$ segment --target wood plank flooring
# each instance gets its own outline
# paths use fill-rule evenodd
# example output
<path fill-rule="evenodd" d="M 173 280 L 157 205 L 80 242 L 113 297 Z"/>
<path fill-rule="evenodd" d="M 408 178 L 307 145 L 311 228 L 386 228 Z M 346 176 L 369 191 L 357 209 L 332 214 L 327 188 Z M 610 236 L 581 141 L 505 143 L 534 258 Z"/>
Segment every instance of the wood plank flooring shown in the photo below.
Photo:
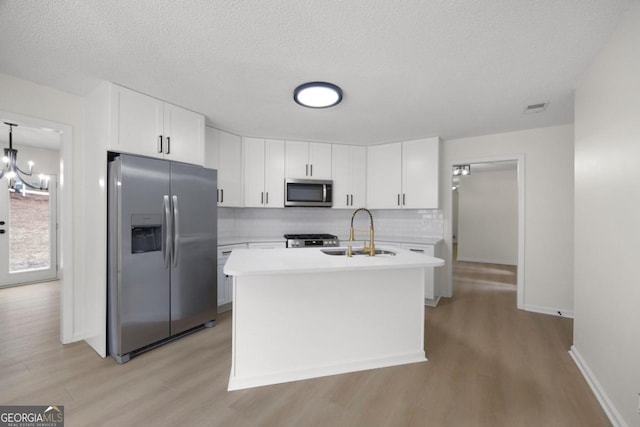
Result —
<path fill-rule="evenodd" d="M 116 426 L 158 425 L 163 426 L 392 426 L 608 426 L 609 422 L 567 352 L 572 342 L 572 320 L 516 310 L 515 267 L 460 262 L 455 265 L 455 298 L 442 300 L 437 308 L 427 308 L 425 341 L 428 362 L 327 377 L 233 392 L 226 391 L 231 359 L 231 312 L 222 314 L 216 327 L 199 332 L 144 354 L 120 366 L 112 358 L 101 359 L 83 342 L 63 346 L 59 341 L 59 291 L 57 282 L 0 289 L 0 404 L 64 404 L 67 426 L 111 425 Z"/>

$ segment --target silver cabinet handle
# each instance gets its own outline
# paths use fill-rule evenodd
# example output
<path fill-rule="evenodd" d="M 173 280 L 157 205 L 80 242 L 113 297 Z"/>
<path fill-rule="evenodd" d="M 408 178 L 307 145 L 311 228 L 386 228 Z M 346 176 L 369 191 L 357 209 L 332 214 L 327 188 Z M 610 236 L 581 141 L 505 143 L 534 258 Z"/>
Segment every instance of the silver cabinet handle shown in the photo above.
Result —
<path fill-rule="evenodd" d="M 349 206 L 349 196 L 347 193 L 346 198 L 346 206 Z"/>
<path fill-rule="evenodd" d="M 309 166 L 308 164 L 304 165 L 306 166 L 305 172 L 305 176 L 309 176 Z"/>
<path fill-rule="evenodd" d="M 265 204 L 269 205 L 267 204 L 269 204 L 269 200 L 268 196 L 269 194 L 270 193 L 266 192 L 265 200 Z"/>
<path fill-rule="evenodd" d="M 227 256 L 231 254 L 232 250 L 227 250 L 229 251 L 223 251 L 222 254 L 223 256 Z"/>
<path fill-rule="evenodd" d="M 353 206 L 353 194 L 351 194 L 351 206 Z"/>
<path fill-rule="evenodd" d="M 264 204 L 264 192 L 261 192 L 261 204 Z"/>
<path fill-rule="evenodd" d="M 162 135 L 159 135 L 158 138 L 158 148 L 157 146 L 158 153 L 162 153 L 163 152 L 163 148 Z"/>
<path fill-rule="evenodd" d="M 310 176 L 313 176 L 313 164 L 311 164 L 310 167 Z"/>
<path fill-rule="evenodd" d="M 402 196 L 402 204 L 403 206 L 406 205 L 405 193 L 403 193 Z"/>
<path fill-rule="evenodd" d="M 177 267 L 179 258 L 179 252 L 180 244 L 179 246 L 180 234 L 180 227 L 179 214 L 178 199 L 176 195 L 172 196 L 173 206 L 173 227 L 174 231 L 173 250 L 173 267 Z"/>
<path fill-rule="evenodd" d="M 221 194 L 221 198 L 220 202 L 223 203 L 224 201 L 224 190 L 222 189 L 220 190 Z"/>
<path fill-rule="evenodd" d="M 219 191 L 221 190 L 217 189 L 217 202 L 220 202 L 220 198 Z"/>
<path fill-rule="evenodd" d="M 166 154 L 170 154 L 170 138 L 168 135 L 166 138 L 167 142 L 166 147 Z"/>
<path fill-rule="evenodd" d="M 400 195 L 398 192 L 397 197 L 397 205 L 400 206 Z"/>
<path fill-rule="evenodd" d="M 424 253 L 424 250 L 422 249 L 418 249 L 410 248 L 410 251 L 414 252 L 423 253 Z"/>
<path fill-rule="evenodd" d="M 172 241 L 171 240 L 172 231 L 171 230 L 171 223 L 170 219 L 171 215 L 169 197 L 168 195 L 163 195 L 163 208 L 162 227 L 164 231 L 165 242 L 162 248 L 164 263 L 166 268 L 170 267 L 169 266 L 172 249 L 171 246 Z"/>

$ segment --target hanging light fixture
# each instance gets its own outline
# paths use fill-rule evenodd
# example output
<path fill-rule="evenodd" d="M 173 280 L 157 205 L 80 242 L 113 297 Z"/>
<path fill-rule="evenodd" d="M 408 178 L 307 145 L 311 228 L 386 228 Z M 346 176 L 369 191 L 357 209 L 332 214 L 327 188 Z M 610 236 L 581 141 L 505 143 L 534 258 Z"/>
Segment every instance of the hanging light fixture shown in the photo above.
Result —
<path fill-rule="evenodd" d="M 335 84 L 324 82 L 309 82 L 296 87 L 293 93 L 293 97 L 296 103 L 303 106 L 311 108 L 326 108 L 334 106 L 340 103 L 342 99 L 342 90 Z"/>
<path fill-rule="evenodd" d="M 4 155 L 2 159 L 2 168 L 0 171 L 0 179 L 6 176 L 8 181 L 9 188 L 18 190 L 23 189 L 26 187 L 36 190 L 47 190 L 49 179 L 43 175 L 40 178 L 40 185 L 36 186 L 30 183 L 23 178 L 23 175 L 29 177 L 33 175 L 33 170 L 34 162 L 30 161 L 28 162 L 29 172 L 26 172 L 19 168 L 17 161 L 17 157 L 18 151 L 13 148 L 12 131 L 14 127 L 19 126 L 14 123 L 5 122 L 5 124 L 9 126 L 9 148 L 4 148 Z"/>
<path fill-rule="evenodd" d="M 453 168 L 453 176 L 461 176 L 459 175 L 467 176 L 471 174 L 471 168 L 469 164 L 466 164 L 462 165 L 454 165 Z"/>

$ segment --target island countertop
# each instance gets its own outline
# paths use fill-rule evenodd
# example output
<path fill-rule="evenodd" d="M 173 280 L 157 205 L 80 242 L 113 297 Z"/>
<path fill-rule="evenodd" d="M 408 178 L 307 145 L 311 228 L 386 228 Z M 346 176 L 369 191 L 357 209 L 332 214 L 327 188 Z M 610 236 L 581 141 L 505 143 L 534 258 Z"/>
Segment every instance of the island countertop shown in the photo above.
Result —
<path fill-rule="evenodd" d="M 224 273 L 231 276 L 266 275 L 272 275 L 360 270 L 393 269 L 403 269 L 415 267 L 436 267 L 444 265 L 444 260 L 402 249 L 381 247 L 375 246 L 379 249 L 394 251 L 397 255 L 377 255 L 373 257 L 366 255 L 356 255 L 349 257 L 342 255 L 329 255 L 322 252 L 323 248 L 295 248 L 251 249 L 238 249 L 233 251 L 224 267 Z M 325 249 L 334 250 L 345 249 L 347 247 L 335 248 L 324 248 Z M 354 250 L 360 247 L 354 246 Z"/>

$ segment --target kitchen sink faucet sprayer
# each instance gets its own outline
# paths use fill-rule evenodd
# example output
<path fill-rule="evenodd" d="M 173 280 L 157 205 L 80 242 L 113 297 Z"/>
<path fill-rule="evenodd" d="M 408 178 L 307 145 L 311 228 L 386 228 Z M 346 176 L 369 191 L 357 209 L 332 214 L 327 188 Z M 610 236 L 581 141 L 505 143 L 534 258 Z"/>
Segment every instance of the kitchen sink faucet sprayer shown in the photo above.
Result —
<path fill-rule="evenodd" d="M 350 228 L 349 241 L 351 242 L 355 241 L 355 231 L 369 231 L 369 246 L 367 246 L 366 240 L 363 244 L 363 251 L 369 253 L 369 256 L 375 256 L 374 231 L 374 226 L 372 213 L 368 209 L 364 208 L 359 208 L 354 211 L 352 215 Z M 364 229 L 360 229 L 356 230 L 353 226 L 354 219 L 356 215 L 359 211 L 364 211 L 368 213 L 370 220 L 370 226 L 368 230 Z M 348 245 L 347 256 L 350 257 L 352 256 L 352 244 Z"/>

